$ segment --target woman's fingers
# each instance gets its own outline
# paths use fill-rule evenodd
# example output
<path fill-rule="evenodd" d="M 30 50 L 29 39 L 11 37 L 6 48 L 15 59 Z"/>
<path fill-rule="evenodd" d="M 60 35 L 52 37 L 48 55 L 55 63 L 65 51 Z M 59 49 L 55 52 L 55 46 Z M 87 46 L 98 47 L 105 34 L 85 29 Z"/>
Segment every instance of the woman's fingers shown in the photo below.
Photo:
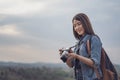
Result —
<path fill-rule="evenodd" d="M 60 53 L 58 54 L 62 55 L 63 51 L 63 47 L 62 49 L 59 49 L 59 51 Z"/>
<path fill-rule="evenodd" d="M 69 53 L 68 55 L 74 57 L 75 59 L 77 54 L 73 53 Z"/>

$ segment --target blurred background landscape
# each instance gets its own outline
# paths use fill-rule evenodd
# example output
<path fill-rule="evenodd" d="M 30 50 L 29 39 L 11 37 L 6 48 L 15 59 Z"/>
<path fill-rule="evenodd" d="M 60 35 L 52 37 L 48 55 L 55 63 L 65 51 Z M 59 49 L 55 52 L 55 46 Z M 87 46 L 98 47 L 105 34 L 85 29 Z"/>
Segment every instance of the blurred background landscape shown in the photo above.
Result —
<path fill-rule="evenodd" d="M 119 74 L 120 74 L 120 55 L 119 57 L 120 51 L 120 35 L 119 37 L 120 31 L 120 26 L 119 28 L 120 22 L 120 0 L 114 0 L 116 1 L 110 0 L 92 0 L 94 1 L 86 0 L 33 0 L 0 0 L 0 80 L 55 80 L 73 80 L 74 75 L 72 69 L 69 69 L 60 59 L 59 53 L 58 50 L 63 47 L 69 47 L 75 45 L 76 41 L 74 38 L 72 30 L 72 17 L 78 13 L 83 13 L 87 14 L 95 31 L 95 32 L 101 39 L 103 46 L 108 54 L 111 60 L 114 64 Z"/>
<path fill-rule="evenodd" d="M 68 68 L 65 64 L 62 64 L 58 63 L 60 64 L 46 63 L 23 63 L 25 64 L 21 63 L 5 62 L 0 62 L 0 80 L 74 80 L 74 73 L 73 69 Z M 117 69 L 119 76 L 120 74 L 120 65 L 115 65 L 116 71 Z M 119 78 L 120 80 L 120 75 Z"/>

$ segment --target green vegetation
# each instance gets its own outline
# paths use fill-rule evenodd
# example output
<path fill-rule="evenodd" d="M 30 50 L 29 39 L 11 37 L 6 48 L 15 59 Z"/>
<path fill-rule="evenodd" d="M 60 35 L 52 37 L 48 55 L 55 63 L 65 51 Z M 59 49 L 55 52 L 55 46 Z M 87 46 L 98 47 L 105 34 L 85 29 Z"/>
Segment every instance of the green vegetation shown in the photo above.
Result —
<path fill-rule="evenodd" d="M 28 64 L 12 63 L 7 63 L 1 62 L 0 65 L 0 80 L 74 80 L 73 77 L 74 79 L 73 74 L 73 70 L 68 68 L 69 67 L 66 67 L 60 64 L 46 64 L 42 65 L 41 62 L 38 66 L 38 64 Z M 115 67 L 118 73 L 119 77 L 120 80 L 120 65 L 115 65 Z M 41 65 L 43 66 L 40 66 Z"/>
<path fill-rule="evenodd" d="M 13 67 L 0 67 L 0 80 L 72 80 L 72 75 L 68 72 L 65 71 L 60 68 L 53 68 L 55 69 L 51 68 L 44 67 L 38 68 L 27 68 Z"/>

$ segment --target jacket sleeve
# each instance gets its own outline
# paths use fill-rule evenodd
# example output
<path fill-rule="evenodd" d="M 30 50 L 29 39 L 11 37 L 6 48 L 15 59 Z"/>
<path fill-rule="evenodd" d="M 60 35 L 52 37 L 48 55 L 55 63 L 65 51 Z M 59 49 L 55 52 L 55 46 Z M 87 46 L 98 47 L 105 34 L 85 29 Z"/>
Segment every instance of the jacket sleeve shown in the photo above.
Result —
<path fill-rule="evenodd" d="M 93 62 L 94 62 L 94 66 L 97 67 L 100 65 L 101 58 L 101 54 L 102 44 L 100 40 L 97 36 L 92 36 L 91 41 L 91 57 L 90 57 Z"/>

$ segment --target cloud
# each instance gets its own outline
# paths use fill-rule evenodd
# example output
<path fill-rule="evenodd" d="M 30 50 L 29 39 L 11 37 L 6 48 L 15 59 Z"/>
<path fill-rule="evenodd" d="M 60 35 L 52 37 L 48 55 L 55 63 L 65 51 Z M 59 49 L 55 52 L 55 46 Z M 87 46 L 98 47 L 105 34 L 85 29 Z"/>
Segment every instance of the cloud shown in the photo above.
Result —
<path fill-rule="evenodd" d="M 23 34 L 21 32 L 16 29 L 16 25 L 14 24 L 9 24 L 11 25 L 6 25 L 0 26 L 0 34 L 5 35 L 18 35 Z"/>
<path fill-rule="evenodd" d="M 9 0 L 3 0 L 5 1 L 0 1 L 0 14 L 8 15 L 21 16 L 28 17 L 33 16 L 37 14 L 42 14 L 40 15 L 48 14 L 50 16 L 49 14 L 51 13 L 55 13 L 56 14 L 55 8 L 57 10 L 54 6 L 57 2 L 57 4 L 62 1 L 58 0 L 53 0 L 51 1 L 47 0 L 49 1 L 39 0 L 22 0 L 19 1 L 17 0 L 18 1 L 14 0 L 7 1 Z"/>
<path fill-rule="evenodd" d="M 32 2 L 23 0 L 17 1 L 19 0 L 3 0 L 5 1 L 0 1 L 1 6 L 0 7 L 0 12 L 1 10 L 0 14 L 13 15 L 20 15 L 18 16 L 23 15 L 24 16 L 25 14 L 25 16 L 36 13 L 36 12 L 44 10 L 45 6 L 46 5 L 42 2 Z"/>

